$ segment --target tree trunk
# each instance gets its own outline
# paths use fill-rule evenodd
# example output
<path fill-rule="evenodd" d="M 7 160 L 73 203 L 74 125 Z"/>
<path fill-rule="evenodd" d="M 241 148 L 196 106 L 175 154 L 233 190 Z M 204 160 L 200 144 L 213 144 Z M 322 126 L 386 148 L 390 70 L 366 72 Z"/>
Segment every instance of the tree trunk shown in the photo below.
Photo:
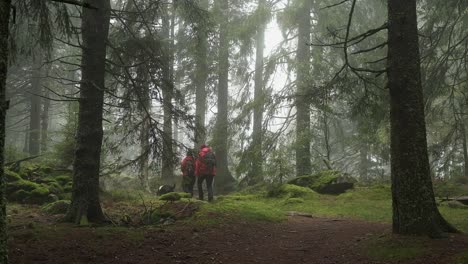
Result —
<path fill-rule="evenodd" d="M 140 166 L 140 181 L 142 188 L 148 191 L 150 190 L 149 185 L 149 164 L 150 142 L 149 144 L 150 137 L 149 133 L 150 129 L 150 125 L 149 118 L 143 113 L 144 118 L 141 129 L 140 134 L 140 149 L 141 153 Z"/>
<path fill-rule="evenodd" d="M 391 119 L 391 167 L 393 214 L 393 232 L 400 234 L 424 234 L 437 237 L 444 231 L 456 231 L 440 214 L 436 205 L 432 186 L 427 148 L 425 118 L 424 111 L 423 91 L 421 83 L 416 6 L 416 0 L 388 0 L 388 7 L 388 85 L 390 93 Z"/>
<path fill-rule="evenodd" d="M 40 155 L 41 131 L 41 101 L 42 89 L 41 85 L 42 79 L 41 69 L 42 57 L 41 52 L 38 53 L 34 59 L 34 63 L 31 83 L 30 106 L 30 112 L 29 135 L 29 155 L 31 156 Z"/>
<path fill-rule="evenodd" d="M 253 117 L 254 115 L 252 139 L 252 169 L 250 179 L 248 182 L 249 185 L 253 185 L 263 181 L 262 144 L 263 133 L 262 126 L 263 122 L 264 100 L 264 81 L 263 77 L 264 53 L 265 25 L 260 23 L 257 27 L 256 46 L 256 60 L 255 65 L 254 88 L 254 101 L 255 103 Z M 258 0 L 258 10 L 265 8 L 266 0 Z"/>
<path fill-rule="evenodd" d="M 368 151 L 369 147 L 367 142 L 363 142 L 360 144 L 359 155 L 360 153 L 359 171 L 359 175 L 360 179 L 364 181 L 368 181 L 369 180 L 368 175 Z"/>
<path fill-rule="evenodd" d="M 225 19 L 220 25 L 219 48 L 218 93 L 217 104 L 218 110 L 215 127 L 214 142 L 214 149 L 216 154 L 217 162 L 216 190 L 221 193 L 230 192 L 234 187 L 235 181 L 228 167 L 228 140 L 229 136 L 228 131 L 228 89 L 229 67 L 229 35 L 228 31 L 229 5 L 228 0 L 220 0 L 219 5 L 220 11 Z"/>
<path fill-rule="evenodd" d="M 8 108 L 8 103 L 5 98 L 6 92 L 6 84 L 8 64 L 8 47 L 9 25 L 11 2 L 10 0 L 2 0 L 0 3 L 0 264 L 7 264 L 8 262 L 7 228 L 6 215 L 6 181 L 4 173 L 4 157 L 5 135 L 5 122 L 6 112 Z"/>
<path fill-rule="evenodd" d="M 466 120 L 462 117 L 459 124 L 460 128 L 460 132 L 462 140 L 463 156 L 464 171 L 463 176 L 467 178 L 468 178 L 468 146 L 466 136 L 466 131 L 465 124 L 464 120 Z"/>
<path fill-rule="evenodd" d="M 207 97 L 206 86 L 205 88 L 208 75 L 208 65 L 207 61 L 208 47 L 207 39 L 208 37 L 208 33 L 205 26 L 197 27 L 197 42 L 195 59 L 196 63 L 195 77 L 196 95 L 196 105 L 195 128 L 195 148 L 198 150 L 202 143 L 206 143 L 206 138 L 205 125 Z M 204 9 L 208 10 L 209 4 L 207 0 L 200 0 L 200 7 Z"/>
<path fill-rule="evenodd" d="M 163 123 L 163 139 L 162 168 L 162 181 L 165 183 L 170 184 L 175 181 L 173 173 L 174 167 L 174 162 L 173 143 L 172 132 L 173 128 L 172 123 L 172 104 L 174 84 L 173 83 L 172 68 L 173 64 L 172 62 L 173 58 L 172 51 L 173 53 L 172 41 L 169 41 L 166 45 L 163 69 L 163 83 L 162 87 L 163 101 L 163 110 L 164 114 Z M 171 21 L 169 9 L 166 4 L 163 8 L 162 33 L 163 39 L 167 40 L 171 38 Z"/>
<path fill-rule="evenodd" d="M 89 221 L 98 222 L 105 220 L 100 204 L 99 193 L 99 176 L 103 130 L 102 125 L 105 82 L 105 71 L 106 43 L 109 30 L 110 14 L 110 0 L 85 0 L 84 3 L 97 7 L 97 9 L 82 8 L 82 62 L 81 66 L 82 78 L 80 88 L 79 111 L 74 163 L 72 201 L 66 218 L 78 224 L 85 224 Z"/>
<path fill-rule="evenodd" d="M 41 152 L 43 153 L 47 151 L 48 145 L 48 135 L 49 117 L 50 101 L 51 100 L 47 99 L 49 95 L 49 91 L 48 89 L 44 89 L 43 94 L 45 98 L 43 98 L 42 102 L 41 123 Z"/>
<path fill-rule="evenodd" d="M 298 31 L 297 64 L 297 78 L 296 83 L 297 87 L 296 102 L 296 109 L 297 113 L 296 122 L 296 175 L 299 176 L 311 174 L 311 160 L 310 146 L 311 142 L 310 121 L 310 99 L 308 95 L 309 89 L 308 77 L 310 73 L 310 42 L 311 18 L 310 20 L 311 1 L 302 1 L 302 6 L 300 9 Z"/>

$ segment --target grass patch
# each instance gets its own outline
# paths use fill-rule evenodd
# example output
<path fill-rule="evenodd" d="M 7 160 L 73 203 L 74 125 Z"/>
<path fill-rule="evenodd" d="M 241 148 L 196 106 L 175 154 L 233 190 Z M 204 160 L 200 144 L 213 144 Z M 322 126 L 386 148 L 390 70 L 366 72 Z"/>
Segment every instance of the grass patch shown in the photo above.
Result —
<path fill-rule="evenodd" d="M 404 261 L 414 259 L 424 255 L 428 253 L 428 249 L 424 246 L 424 238 L 406 237 L 402 238 L 386 237 L 381 238 L 371 239 L 366 249 L 366 253 L 371 259 L 375 260 L 388 262 L 389 261 Z"/>
<path fill-rule="evenodd" d="M 266 202 L 266 200 L 259 197 L 255 199 L 253 195 L 241 196 L 243 195 L 234 195 L 232 196 L 223 196 L 223 198 L 213 203 L 205 203 L 201 206 L 200 211 L 196 213 L 194 217 L 195 223 L 202 225 L 210 225 L 217 224 L 234 220 L 260 221 L 271 222 L 278 222 L 286 219 L 284 211 L 272 204 Z M 248 197 L 246 198 L 240 198 L 242 197 Z"/>

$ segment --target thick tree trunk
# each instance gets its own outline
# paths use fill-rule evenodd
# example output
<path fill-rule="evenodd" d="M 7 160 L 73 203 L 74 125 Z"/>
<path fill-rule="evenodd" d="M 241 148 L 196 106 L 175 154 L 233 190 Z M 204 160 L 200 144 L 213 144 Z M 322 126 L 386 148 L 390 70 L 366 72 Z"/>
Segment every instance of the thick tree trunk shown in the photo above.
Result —
<path fill-rule="evenodd" d="M 214 144 L 213 146 L 216 154 L 217 162 L 216 191 L 223 193 L 233 190 L 235 181 L 228 167 L 228 140 L 229 136 L 228 129 L 228 88 L 229 66 L 229 35 L 228 31 L 229 5 L 228 0 L 221 0 L 219 4 L 220 11 L 225 19 L 220 25 L 220 42 L 219 50 L 218 89 L 218 94 L 217 103 L 218 111 L 216 121 L 214 139 Z"/>
<path fill-rule="evenodd" d="M 67 220 L 77 223 L 97 222 L 105 220 L 101 207 L 99 197 L 99 177 L 101 153 L 101 148 L 103 136 L 103 130 L 102 125 L 105 82 L 105 71 L 106 43 L 109 30 L 110 14 L 110 0 L 85 0 L 84 4 L 91 4 L 98 9 L 93 9 L 83 8 L 82 13 L 82 40 L 83 38 L 82 63 L 81 67 L 82 77 L 80 91 L 78 124 L 74 163 L 72 200 L 67 215 Z"/>
<path fill-rule="evenodd" d="M 263 131 L 262 126 L 263 122 L 264 100 L 264 81 L 263 77 L 264 53 L 265 25 L 260 23 L 257 27 L 256 46 L 256 60 L 255 65 L 254 88 L 254 100 L 255 104 L 253 118 L 252 148 L 252 170 L 248 184 L 253 185 L 263 181 L 263 170 L 262 147 Z M 258 10 L 265 8 L 266 0 L 258 0 Z"/>
<path fill-rule="evenodd" d="M 206 112 L 207 97 L 206 86 L 205 88 L 208 75 L 208 65 L 207 61 L 208 47 L 207 39 L 208 37 L 208 33 L 206 27 L 202 26 L 197 28 L 197 42 L 195 59 L 196 63 L 195 77 L 196 95 L 196 105 L 195 128 L 195 149 L 199 149 L 200 145 L 206 142 L 205 122 Z M 208 11 L 209 4 L 207 0 L 200 0 L 200 7 Z"/>
<path fill-rule="evenodd" d="M 165 53 L 166 57 L 164 61 L 163 72 L 163 85 L 162 89 L 163 99 L 163 110 L 164 114 L 163 123 L 163 142 L 162 165 L 162 180 L 164 183 L 171 184 L 175 182 L 174 175 L 174 164 L 173 141 L 172 111 L 173 105 L 172 105 L 174 85 L 173 78 L 173 54 L 173 48 L 172 41 L 169 41 L 166 46 Z M 163 8 L 164 12 L 162 23 L 162 35 L 165 40 L 171 39 L 171 17 L 174 12 L 170 12 L 166 4 Z"/>
<path fill-rule="evenodd" d="M 423 93 L 421 82 L 416 7 L 416 0 L 388 0 L 388 7 L 388 83 L 390 94 L 391 116 L 391 166 L 393 213 L 393 232 L 400 234 L 424 234 L 432 236 L 440 236 L 443 231 L 457 231 L 448 224 L 439 213 L 435 202 L 431 179 L 427 148 Z"/>
<path fill-rule="evenodd" d="M 468 178 L 468 146 L 466 137 L 466 133 L 465 122 L 462 121 L 466 120 L 463 118 L 460 123 L 459 125 L 460 127 L 460 132 L 462 140 L 463 156 L 464 172 L 463 176 L 467 178 Z"/>
<path fill-rule="evenodd" d="M 298 32 L 297 63 L 297 78 L 296 83 L 297 87 L 296 102 L 296 175 L 299 176 L 311 174 L 311 160 L 310 146 L 311 142 L 310 123 L 310 99 L 308 95 L 309 87 L 308 77 L 310 73 L 310 48 L 309 44 L 311 39 L 310 37 L 311 23 L 310 13 L 311 7 L 311 1 L 301 1 L 303 6 L 300 9 Z"/>
<path fill-rule="evenodd" d="M 6 215 L 6 181 L 4 173 L 4 165 L 5 123 L 6 112 L 8 108 L 8 104 L 5 97 L 6 93 L 6 84 L 8 64 L 8 47 L 9 25 L 11 2 L 10 0 L 2 0 L 0 3 L 0 264 L 7 264 L 8 262 L 7 228 Z"/>
<path fill-rule="evenodd" d="M 140 147 L 141 155 L 140 166 L 140 170 L 139 177 L 142 188 L 148 191 L 150 190 L 149 185 L 149 162 L 150 144 L 149 140 L 150 140 L 149 132 L 150 130 L 150 126 L 149 117 L 146 117 L 144 113 L 143 115 L 145 116 L 143 121 L 142 126 L 140 133 Z"/>
<path fill-rule="evenodd" d="M 41 152 L 43 153 L 47 151 L 48 145 L 48 135 L 49 117 L 50 101 L 51 100 L 47 99 L 49 95 L 49 91 L 46 89 L 44 89 L 43 94 L 45 98 L 42 99 L 41 123 Z"/>
<path fill-rule="evenodd" d="M 42 89 L 41 85 L 42 79 L 41 69 L 42 57 L 41 52 L 35 56 L 31 83 L 30 106 L 30 112 L 29 135 L 29 155 L 34 156 L 40 154 L 41 132 L 41 101 Z"/>

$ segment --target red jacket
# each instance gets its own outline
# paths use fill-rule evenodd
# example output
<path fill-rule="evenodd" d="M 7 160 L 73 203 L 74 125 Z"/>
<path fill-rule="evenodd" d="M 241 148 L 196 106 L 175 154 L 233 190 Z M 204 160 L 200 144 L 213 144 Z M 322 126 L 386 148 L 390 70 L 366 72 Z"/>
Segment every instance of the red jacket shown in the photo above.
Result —
<path fill-rule="evenodd" d="M 209 148 L 208 147 L 204 148 L 200 151 L 198 157 L 200 157 L 196 159 L 195 166 L 195 174 L 197 177 L 203 175 L 211 175 L 215 176 L 216 174 L 216 166 L 214 166 L 211 170 L 211 172 L 207 167 L 207 165 L 203 162 L 202 162 L 200 158 L 205 156 L 204 155 L 208 152 L 209 152 L 213 151 Z"/>
<path fill-rule="evenodd" d="M 193 166 L 193 168 L 191 169 L 195 170 L 194 165 L 195 167 L 195 160 L 193 156 L 186 156 L 183 160 L 181 164 L 181 170 L 183 174 L 183 176 L 188 176 L 189 168 L 188 166 L 190 166 L 190 160 L 191 162 L 191 166 Z"/>

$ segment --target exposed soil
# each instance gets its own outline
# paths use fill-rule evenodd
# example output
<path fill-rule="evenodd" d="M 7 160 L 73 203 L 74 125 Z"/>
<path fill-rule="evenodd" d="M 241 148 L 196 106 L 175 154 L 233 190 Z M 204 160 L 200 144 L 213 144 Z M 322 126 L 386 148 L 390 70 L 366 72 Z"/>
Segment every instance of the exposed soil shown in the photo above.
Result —
<path fill-rule="evenodd" d="M 468 235 L 452 235 L 448 238 L 437 240 L 423 240 L 424 245 L 429 248 L 426 255 L 411 260 L 394 262 L 372 259 L 367 256 L 369 243 L 382 238 L 390 237 L 390 226 L 386 224 L 344 219 L 310 218 L 299 216 L 289 217 L 288 222 L 255 224 L 239 221 L 231 221 L 225 224 L 202 228 L 195 228 L 189 224 L 177 225 L 166 228 L 112 228 L 106 227 L 84 228 L 62 223 L 57 224 L 54 218 L 47 217 L 33 211 L 26 215 L 16 214 L 10 226 L 10 262 L 15 264 L 24 263 L 113 263 L 201 263 L 205 264 L 216 263 L 230 264 L 259 263 L 318 263 L 322 264 L 341 263 L 402 263 L 447 264 L 454 263 L 456 254 L 468 249 Z M 401 239 L 393 236 L 393 240 Z"/>

